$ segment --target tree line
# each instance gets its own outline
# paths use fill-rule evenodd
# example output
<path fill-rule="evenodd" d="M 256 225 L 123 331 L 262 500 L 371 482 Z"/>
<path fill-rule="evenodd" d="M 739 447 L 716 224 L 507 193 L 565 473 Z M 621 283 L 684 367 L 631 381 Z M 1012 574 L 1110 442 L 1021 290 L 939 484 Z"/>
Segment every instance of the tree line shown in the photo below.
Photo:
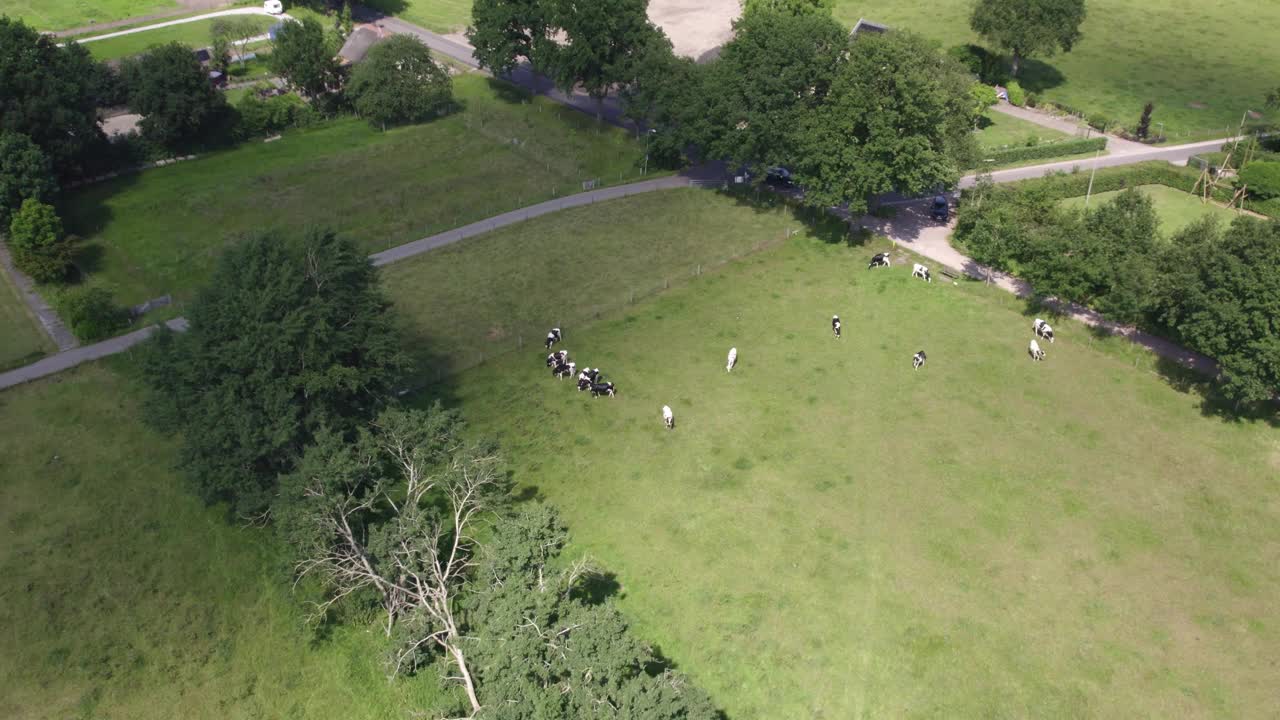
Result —
<path fill-rule="evenodd" d="M 410 370 L 376 271 L 354 243 L 319 229 L 298 235 L 263 234 L 229 248 L 187 314 L 191 328 L 181 335 L 163 330 L 141 350 L 141 370 L 148 388 L 145 405 L 147 422 L 182 439 L 178 467 L 195 492 L 208 502 L 222 504 L 236 517 L 269 527 L 286 549 L 299 602 L 313 609 L 308 619 L 317 627 L 344 622 L 366 622 L 371 613 L 385 640 L 381 662 L 388 675 L 435 672 L 459 689 L 457 707 L 423 708 L 424 714 L 512 720 L 594 719 L 713 720 L 721 716 L 707 695 L 629 631 L 627 621 L 607 599 L 609 582 L 597 567 L 564 554 L 569 532 L 552 506 L 517 502 L 499 447 L 478 428 L 468 431 L 457 414 L 435 404 L 421 410 L 400 402 L 395 391 Z"/>
<path fill-rule="evenodd" d="M 1147 326 L 1217 360 L 1221 366 L 1220 391 L 1238 405 L 1269 402 L 1280 387 L 1280 223 L 1242 215 L 1226 226 L 1207 216 L 1167 236 L 1160 231 L 1159 220 L 1150 197 L 1133 188 L 1088 210 L 1065 209 L 1045 185 L 1026 189 L 1002 188 L 985 181 L 963 195 L 954 238 L 979 262 L 1016 273 L 1033 284 L 1037 293 L 1087 305 L 1119 321 Z"/>

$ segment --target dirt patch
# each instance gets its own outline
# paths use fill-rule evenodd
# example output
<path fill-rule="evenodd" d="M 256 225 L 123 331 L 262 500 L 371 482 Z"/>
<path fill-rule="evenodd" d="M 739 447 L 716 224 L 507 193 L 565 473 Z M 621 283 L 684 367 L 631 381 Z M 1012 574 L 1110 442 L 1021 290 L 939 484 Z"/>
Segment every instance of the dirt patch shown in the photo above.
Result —
<path fill-rule="evenodd" d="M 138 130 L 139 124 L 142 116 L 138 114 L 122 114 L 107 118 L 102 121 L 102 126 L 103 130 L 108 136 L 125 135 Z"/>
<path fill-rule="evenodd" d="M 718 48 L 732 37 L 732 22 L 741 15 L 741 0 L 650 0 L 648 13 L 651 20 L 663 29 L 672 42 L 676 54 L 704 61 L 714 57 Z"/>

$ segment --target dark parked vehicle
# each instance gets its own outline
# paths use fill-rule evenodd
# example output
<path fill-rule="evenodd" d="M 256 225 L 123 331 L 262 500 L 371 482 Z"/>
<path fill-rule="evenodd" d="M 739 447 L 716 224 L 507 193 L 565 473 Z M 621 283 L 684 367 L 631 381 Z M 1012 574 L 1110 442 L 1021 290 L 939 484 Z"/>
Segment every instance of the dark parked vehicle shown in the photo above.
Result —
<path fill-rule="evenodd" d="M 946 197 L 942 195 L 937 195 L 933 200 L 930 213 L 932 218 L 941 222 L 949 222 L 949 204 Z"/>
<path fill-rule="evenodd" d="M 769 168 L 766 174 L 765 181 L 770 184 L 782 187 L 791 187 L 793 184 L 792 174 L 787 168 L 779 166 Z"/>

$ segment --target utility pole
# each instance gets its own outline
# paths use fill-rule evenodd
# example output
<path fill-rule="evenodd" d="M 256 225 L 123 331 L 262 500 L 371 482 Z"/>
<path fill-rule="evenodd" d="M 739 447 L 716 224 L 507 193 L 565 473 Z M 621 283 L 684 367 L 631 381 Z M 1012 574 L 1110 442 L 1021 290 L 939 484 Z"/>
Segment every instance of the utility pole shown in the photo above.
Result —
<path fill-rule="evenodd" d="M 1097 168 L 1097 161 L 1103 148 L 1100 148 L 1095 154 L 1086 196 L 1085 208 L 1087 211 L 1089 204 Z"/>

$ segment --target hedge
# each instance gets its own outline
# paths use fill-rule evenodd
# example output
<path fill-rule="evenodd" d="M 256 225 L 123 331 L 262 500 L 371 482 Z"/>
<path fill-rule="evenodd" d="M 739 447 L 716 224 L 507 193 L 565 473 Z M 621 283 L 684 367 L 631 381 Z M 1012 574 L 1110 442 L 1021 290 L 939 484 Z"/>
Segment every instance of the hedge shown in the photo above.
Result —
<path fill-rule="evenodd" d="M 1031 160 L 1048 159 L 1064 156 L 1089 153 L 1104 149 L 1108 140 L 1104 137 L 1069 140 L 1063 142 L 1042 144 L 1030 147 L 1019 147 L 990 151 L 983 151 L 980 166 L 1009 164 Z"/>

